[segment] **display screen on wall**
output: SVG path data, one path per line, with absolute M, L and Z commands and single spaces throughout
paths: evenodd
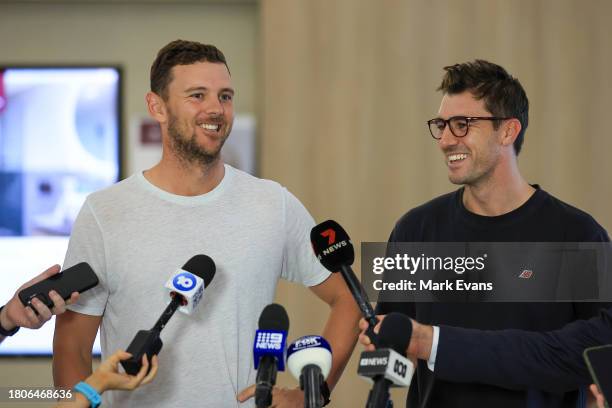
M 0 304 L 6 303 L 18 287 L 50 266 L 63 261 L 73 223 L 87 195 L 117 182 L 121 173 L 121 71 L 118 67 L 100 66 L 81 67 L 0 67 L 0 265 Z M 6 339 L 0 348 L 0 355 L 51 355 L 54 322 L 50 321 L 37 331 L 22 329 L 17 336 Z M 99 352 L 99 345 L 96 339 L 95 351 Z

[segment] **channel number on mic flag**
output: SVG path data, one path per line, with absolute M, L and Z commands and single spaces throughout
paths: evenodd
M 188 291 L 192 289 L 196 284 L 196 281 L 194 277 L 189 275 L 190 274 L 183 273 L 176 276 L 173 281 L 173 284 L 176 289 L 183 291 Z
M 283 342 L 283 335 L 279 333 L 272 333 L 264 332 L 262 333 L 258 333 L 257 337 L 256 348 L 263 350 L 280 350 L 282 346 Z

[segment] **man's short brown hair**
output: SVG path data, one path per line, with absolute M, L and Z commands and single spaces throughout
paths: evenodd
M 151 67 L 150 74 L 150 85 L 151 91 L 159 95 L 165 100 L 167 99 L 167 89 L 168 85 L 172 80 L 172 67 L 179 65 L 189 65 L 198 62 L 222 63 L 229 69 L 225 57 L 221 51 L 213 45 L 203 44 L 198 42 L 181 40 L 180 39 L 171 42 L 162 48 L 158 53 Z
M 528 124 L 529 101 L 523 88 L 518 80 L 510 75 L 503 67 L 484 60 L 475 60 L 475 61 L 444 67 L 446 72 L 438 89 L 449 95 L 456 94 L 468 91 L 478 100 L 483 99 L 486 108 L 493 116 L 517 118 L 521 124 L 521 129 L 514 143 L 514 149 L 517 156 L 520 152 Z M 499 129 L 500 121 L 493 121 L 494 128 Z

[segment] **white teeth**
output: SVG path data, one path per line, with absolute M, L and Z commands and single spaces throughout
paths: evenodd
M 207 124 L 205 123 L 200 125 L 200 127 L 207 130 L 218 131 L 220 125 L 212 124 Z
M 467 154 L 453 154 L 446 157 L 448 158 L 448 162 L 450 163 L 467 158 Z

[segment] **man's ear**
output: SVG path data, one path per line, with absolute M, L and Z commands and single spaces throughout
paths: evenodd
M 505 120 L 502 125 L 502 138 L 501 140 L 503 145 L 506 146 L 513 145 L 520 132 L 522 128 L 521 124 L 519 120 L 515 118 L 510 118 L 512 119 Z
M 167 109 L 164 101 L 162 97 L 157 94 L 153 92 L 148 92 L 145 97 L 148 111 L 151 117 L 155 119 L 158 123 L 165 123 L 167 119 Z

